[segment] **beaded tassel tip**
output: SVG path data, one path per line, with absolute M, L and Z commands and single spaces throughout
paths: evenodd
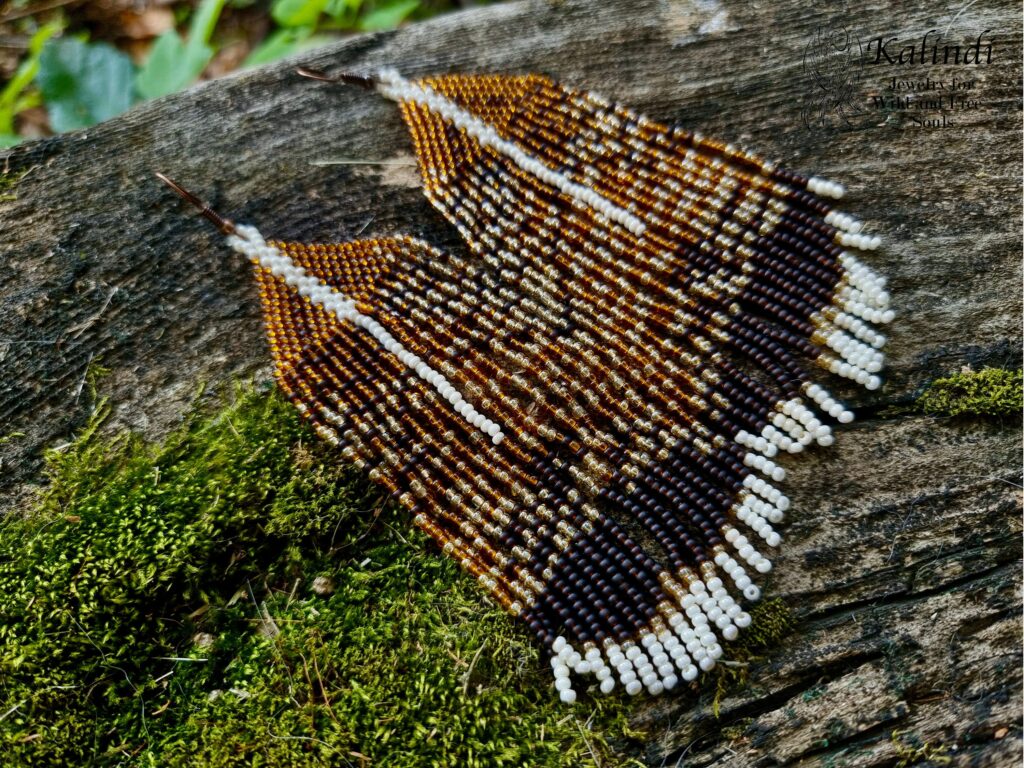
M 372 88 L 397 102 L 413 137 L 427 198 L 462 235 L 468 250 L 450 255 L 412 238 L 374 239 L 339 245 L 268 244 L 253 227 L 233 226 L 227 242 L 254 262 L 279 384 L 317 431 L 411 511 L 412 519 L 532 632 L 549 656 L 559 698 L 572 704 L 578 681 L 593 680 L 598 691 L 657 694 L 696 679 L 751 620 L 743 605 L 761 596 L 755 580 L 772 568 L 766 552 L 782 543 L 776 528 L 790 504 L 777 485 L 786 477 L 777 455 L 833 442 L 833 427 L 854 417 L 818 380 L 826 372 L 876 389 L 885 338 L 872 327 L 893 319 L 884 281 L 851 252 L 877 249 L 879 241 L 826 199 L 842 196 L 838 183 L 795 174 L 736 147 L 655 122 L 587 92 L 565 89 L 544 76 L 446 76 L 411 82 L 391 72 L 342 79 Z

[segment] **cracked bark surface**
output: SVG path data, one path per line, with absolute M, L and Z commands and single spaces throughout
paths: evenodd
M 301 58 L 305 64 L 334 71 L 394 65 L 410 76 L 447 71 L 542 72 L 621 101 L 650 116 L 732 140 L 792 167 L 842 181 L 850 189 L 842 208 L 864 219 L 886 245 L 864 259 L 889 277 L 898 319 L 889 329 L 887 381 L 879 393 L 839 390 L 856 408 L 859 420 L 839 433 L 836 446 L 790 461 L 786 489 L 795 503 L 766 593 L 783 598 L 800 619 L 793 634 L 751 666 L 749 684 L 724 696 L 716 719 L 708 688 L 634 703 L 634 726 L 648 734 L 638 759 L 651 766 L 895 765 L 909 758 L 900 744 L 925 743 L 957 765 L 1007 766 L 1019 762 L 1021 746 L 1020 501 L 1020 423 L 893 414 L 931 380 L 966 366 L 1020 366 L 1021 27 L 1018 7 L 1010 3 L 899 5 L 850 0 L 839 14 L 831 4 L 579 0 L 513 3 L 457 14 L 389 33 L 351 38 Z M 116 409 L 109 429 L 128 427 L 157 438 L 174 424 L 205 382 L 207 399 L 238 378 L 269 379 L 269 364 L 250 270 L 151 176 L 159 169 L 192 188 L 233 219 L 258 224 L 268 237 L 318 241 L 409 232 L 447 248 L 460 248 L 457 236 L 421 198 L 407 134 L 393 105 L 360 90 L 323 87 L 295 77 L 293 60 L 236 75 L 145 105 L 101 126 L 17 148 L 6 157 L 7 173 L 27 172 L 0 207 L 0 432 L 22 434 L 0 445 L 2 508 L 15 512 L 38 481 L 41 449 L 68 441 L 90 412 L 85 372 L 98 362 L 112 370 L 101 385 Z M 818 94 L 804 54 L 818 30 L 845 30 L 865 44 L 878 36 L 915 40 L 933 28 L 960 42 L 989 29 L 995 42 L 991 65 L 895 68 L 868 55 L 852 86 L 851 110 L 826 109 L 826 124 L 808 127 L 803 119 Z M 879 110 L 870 104 L 894 76 L 920 77 L 972 77 L 978 106 L 942 129 L 918 129 L 907 111 Z M 392 160 L 388 165 L 312 165 L 318 159 Z

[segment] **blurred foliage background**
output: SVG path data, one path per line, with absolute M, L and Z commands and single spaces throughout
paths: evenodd
M 200 79 L 213 79 L 241 68 L 259 65 L 323 44 L 348 33 L 385 30 L 462 7 L 483 4 L 484 0 L 161 0 L 5 0 L 0 7 L 0 148 L 56 133 L 83 128 L 119 114 L 136 103 L 180 91 Z

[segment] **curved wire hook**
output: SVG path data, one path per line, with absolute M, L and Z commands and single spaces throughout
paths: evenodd
M 236 230 L 234 223 L 218 214 L 206 203 L 201 199 L 172 180 L 162 173 L 156 171 L 155 176 L 182 198 L 198 209 L 200 214 L 216 226 L 223 234 L 228 235 L 234 234 Z
M 371 76 L 367 76 L 350 73 L 341 73 L 337 75 L 329 75 L 319 70 L 305 67 L 299 67 L 294 71 L 299 75 L 314 80 L 335 84 L 344 84 L 357 85 L 367 89 L 372 90 L 377 84 L 377 80 Z

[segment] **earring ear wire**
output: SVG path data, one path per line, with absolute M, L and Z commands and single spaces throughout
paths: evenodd
M 212 223 L 225 235 L 231 235 L 236 233 L 236 228 L 233 222 L 220 215 L 199 197 L 187 190 L 161 172 L 155 172 L 155 176 L 183 199 L 198 209 L 201 215 Z
M 374 89 L 378 83 L 377 78 L 351 73 L 341 73 L 337 75 L 329 75 L 319 70 L 305 67 L 299 67 L 295 70 L 298 75 L 306 78 L 333 84 L 342 84 L 357 85 L 369 90 Z

